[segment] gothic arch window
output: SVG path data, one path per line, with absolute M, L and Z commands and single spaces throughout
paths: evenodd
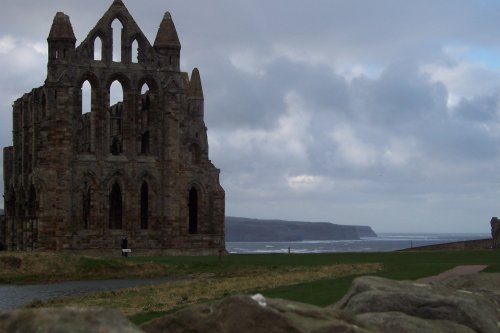
M 113 51 L 112 60 L 116 62 L 121 62 L 122 60 L 122 37 L 123 25 L 121 21 L 117 18 L 112 21 L 111 27 L 113 34 Z
M 114 155 L 120 155 L 123 151 L 123 145 L 122 140 L 123 130 L 122 126 L 123 120 L 123 86 L 118 80 L 114 80 L 110 87 L 110 95 L 109 124 L 108 128 L 110 147 L 110 153 Z
M 140 199 L 140 213 L 141 229 L 146 229 L 148 228 L 149 212 L 149 190 L 147 182 L 143 181 L 141 188 Z
M 140 144 L 140 154 L 144 155 L 148 155 L 150 153 L 151 139 L 150 133 L 151 117 L 151 101 L 149 85 L 146 83 L 144 83 L 141 88 L 141 92 L 139 112 L 139 122 Z
M 148 155 L 150 151 L 150 133 L 148 130 L 141 135 L 141 154 L 146 155 Z
M 97 36 L 94 40 L 94 45 L 93 50 L 94 48 L 93 59 L 96 61 L 102 61 L 103 59 L 103 55 L 102 57 L 103 51 L 103 49 L 102 44 L 103 46 L 102 40 L 100 36 Z
M 93 106 L 95 102 L 95 91 L 88 80 L 83 82 L 80 90 L 81 102 L 80 109 L 78 130 L 79 132 L 78 138 L 79 142 L 78 146 L 78 151 L 84 153 L 93 151 L 92 136 L 92 118 L 91 113 Z
M 110 153 L 113 155 L 119 155 L 122 153 L 122 149 L 120 140 L 118 137 L 114 137 L 113 139 L 112 137 L 112 141 L 110 149 Z
M 81 114 L 85 114 L 86 113 L 91 112 L 92 100 L 92 87 L 89 81 L 87 80 L 82 84 L 81 91 L 81 99 L 82 103 L 81 108 Z
M 109 105 L 111 106 L 118 103 L 123 102 L 124 98 L 124 91 L 122 83 L 118 80 L 115 80 L 111 83 L 109 92 L 110 96 Z
M 189 205 L 189 234 L 196 234 L 198 231 L 198 193 L 195 187 L 192 187 L 189 192 L 188 207 Z
M 134 63 L 139 63 L 139 44 L 137 39 L 134 39 L 131 45 L 131 62 Z
M 122 227 L 123 208 L 122 193 L 120 186 L 116 181 L 112 186 L 109 196 L 109 229 L 121 229 Z
M 27 207 L 28 213 L 29 216 L 33 217 L 37 215 L 37 197 L 36 190 L 33 184 L 32 184 L 29 191 Z
M 89 229 L 90 225 L 91 207 L 91 187 L 86 184 L 85 182 L 85 186 L 82 195 L 82 217 L 83 225 L 84 229 Z

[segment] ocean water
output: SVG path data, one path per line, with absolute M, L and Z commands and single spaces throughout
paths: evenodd
M 375 238 L 364 238 L 357 240 L 308 241 L 290 242 L 226 242 L 226 248 L 230 253 L 245 254 L 288 253 L 289 248 L 291 253 L 316 253 L 339 252 L 379 252 L 394 251 L 414 247 L 469 240 L 490 238 L 491 234 L 482 233 L 470 234 L 448 234 L 426 233 L 417 234 L 405 233 L 381 233 Z

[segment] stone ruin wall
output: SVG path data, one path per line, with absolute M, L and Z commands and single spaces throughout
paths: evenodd
M 158 31 L 154 45 L 150 44 L 122 2 L 116 0 L 82 43 L 77 47 L 69 17 L 61 12 L 56 14 L 48 39 L 49 56 L 47 78 L 44 85 L 22 96 L 13 105 L 13 146 L 4 148 L 4 172 L 6 219 L 6 245 L 11 250 L 84 250 L 97 251 L 119 248 L 121 239 L 126 237 L 132 249 L 162 253 L 216 253 L 224 250 L 224 192 L 219 182 L 219 171 L 209 159 L 207 134 L 204 119 L 204 98 L 199 72 L 195 68 L 190 76 L 180 70 L 180 43 L 170 14 L 166 13 Z M 122 26 L 120 60 L 113 60 L 113 33 L 111 26 L 117 19 Z M 119 82 L 123 91 L 123 101 L 110 106 L 110 88 L 113 82 Z M 86 81 L 91 85 L 90 110 L 82 110 L 82 86 Z M 95 46 L 100 39 L 102 52 L 95 56 Z M 134 45 L 138 50 L 136 59 L 132 58 Z

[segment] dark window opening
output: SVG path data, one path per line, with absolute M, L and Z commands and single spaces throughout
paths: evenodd
M 114 139 L 113 137 L 112 143 L 110 149 L 111 154 L 114 155 L 118 155 L 122 153 L 122 149 L 120 139 L 115 137 Z
M 111 192 L 109 198 L 109 229 L 122 229 L 122 199 L 121 189 L 118 183 L 115 182 L 112 187 Z
M 141 135 L 141 154 L 147 155 L 150 151 L 150 133 L 151 132 L 147 131 Z
M 46 99 L 45 94 L 42 94 L 42 116 L 43 118 L 46 117 L 46 113 L 47 103 Z
M 89 229 L 90 222 L 91 202 L 91 188 L 89 187 L 86 189 L 88 190 L 84 190 L 83 195 L 83 209 L 82 216 L 84 229 Z
M 193 187 L 192 187 L 189 193 L 189 233 L 192 234 L 196 234 L 198 230 L 198 197 L 197 190 Z
M 140 209 L 141 229 L 146 229 L 148 228 L 149 208 L 149 195 L 148 186 L 146 182 L 143 182 L 142 186 L 141 187 L 141 196 Z
M 28 212 L 29 216 L 33 217 L 36 216 L 37 210 L 37 198 L 35 186 L 31 185 L 29 194 L 28 203 Z

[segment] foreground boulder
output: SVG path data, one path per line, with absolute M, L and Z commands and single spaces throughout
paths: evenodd
M 378 313 L 372 312 L 363 314 L 356 316 L 359 320 L 375 329 L 377 329 L 381 332 L 388 333 L 433 333 L 437 332 L 442 333 L 475 333 L 475 331 L 465 326 L 446 320 L 427 320 L 407 315 L 401 312 L 384 312 Z
M 253 297 L 245 296 L 235 296 L 211 303 L 193 306 L 140 326 L 147 333 L 232 333 L 236 332 L 241 333 L 321 333 L 334 332 L 350 333 L 375 332 L 365 328 L 354 318 L 331 308 L 322 308 L 310 305 L 275 299 L 266 299 L 259 295 Z
M 500 273 L 483 273 L 479 274 L 475 274 L 458 276 L 451 277 L 433 284 L 442 285 L 453 289 L 469 291 L 480 294 L 489 299 L 496 304 L 496 307 L 500 309 Z
M 119 333 L 140 333 L 141 331 L 124 317 L 116 311 L 100 309 L 62 308 L 63 309 L 49 308 L 41 308 L 37 309 L 28 309 L 8 311 L 0 311 L 0 333 L 88 333 L 92 332 Z
M 500 315 L 494 303 L 483 295 L 469 291 L 451 289 L 440 285 L 419 284 L 411 281 L 396 281 L 375 277 L 361 277 L 355 279 L 348 293 L 335 305 L 336 309 L 350 312 L 369 325 L 377 327 L 385 332 L 465 332 L 496 333 L 500 332 Z M 389 321 L 395 329 L 389 330 Z M 417 319 L 408 318 L 409 315 Z M 438 324 L 441 330 L 436 329 Z

